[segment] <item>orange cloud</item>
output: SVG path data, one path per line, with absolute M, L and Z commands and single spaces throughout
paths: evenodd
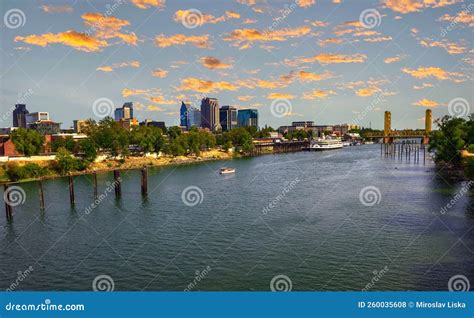
M 164 7 L 165 3 L 165 1 L 163 0 L 131 0 L 132 4 L 141 9 L 147 9 L 151 7 Z
M 446 71 L 441 68 L 437 67 L 421 67 L 417 69 L 402 68 L 402 72 L 403 72 L 412 76 L 419 79 L 429 78 L 433 77 L 439 80 L 450 80 L 455 82 L 459 82 L 464 81 L 464 74 L 455 72 L 450 72 Z
M 245 96 L 240 96 L 236 97 L 239 99 L 237 100 L 244 101 L 249 101 L 253 99 L 254 97 L 255 99 L 255 96 L 249 95 L 243 95 Z
M 308 100 L 323 99 L 331 95 L 336 95 L 336 92 L 332 90 L 326 90 L 316 89 L 309 92 L 304 93 L 302 99 Z
M 230 19 L 240 19 L 240 14 L 234 11 L 230 10 L 229 10 L 224 13 L 226 13 L 226 17 Z
M 312 26 L 319 27 L 324 27 L 328 26 L 329 23 L 323 21 L 317 20 L 316 21 L 312 21 L 311 24 Z
M 159 47 L 168 47 L 174 45 L 183 45 L 190 44 L 196 47 L 201 48 L 210 48 L 209 35 L 191 36 L 187 36 L 183 34 L 178 34 L 168 37 L 162 34 L 155 37 L 155 44 Z
M 231 83 L 222 81 L 220 82 L 215 82 L 208 80 L 203 80 L 196 78 L 185 78 L 187 79 L 181 80 L 180 86 L 176 89 L 181 90 L 189 90 L 198 92 L 203 93 L 217 92 L 218 91 L 227 90 L 234 91 L 238 89 L 238 87 Z
M 467 51 L 466 47 L 456 43 L 450 42 L 446 40 L 439 41 L 435 41 L 428 39 L 423 39 L 419 42 L 422 46 L 427 47 L 438 47 L 443 48 L 447 52 L 450 54 L 462 54 L 466 52 Z
M 318 62 L 323 65 L 327 64 L 350 63 L 363 63 L 366 61 L 367 57 L 366 55 L 362 54 L 347 55 L 335 54 L 320 54 L 310 58 L 306 58 L 302 59 L 302 62 L 307 63 Z
M 168 100 L 164 97 L 161 95 L 157 95 L 159 96 L 153 96 L 149 97 L 149 100 L 157 104 L 164 105 L 172 105 L 178 103 L 174 100 Z
M 282 93 L 270 93 L 265 97 L 268 99 L 286 99 L 291 100 L 289 99 L 294 99 L 294 96 L 290 94 Z
M 369 42 L 378 42 L 391 41 L 392 39 L 391 35 L 386 37 L 381 37 L 367 38 L 363 39 L 364 41 Z
M 448 6 L 463 0 L 384 0 L 383 2 L 386 7 L 396 12 L 404 14 L 421 11 L 426 8 L 434 8 Z
M 150 105 L 147 107 L 147 111 L 156 111 L 160 112 L 164 111 L 164 109 L 158 106 L 154 105 Z
M 243 43 L 261 42 L 272 41 L 285 41 L 289 38 L 295 38 L 303 36 L 308 34 L 311 32 L 311 28 L 307 26 L 301 26 L 303 27 L 291 28 L 286 28 L 279 30 L 270 30 L 263 32 L 261 32 L 255 29 L 237 29 L 228 34 L 226 34 L 223 38 L 224 41 L 230 41 L 235 42 L 235 45 L 239 46 Z
M 414 84 L 413 89 L 418 90 L 425 89 L 423 88 L 433 87 L 433 84 L 429 83 L 423 83 L 419 86 L 415 85 Z
M 208 56 L 204 57 L 203 57 L 200 59 L 200 63 L 205 67 L 211 69 L 225 69 L 232 68 L 232 65 L 230 64 L 221 62 L 220 60 L 214 57 Z
M 373 95 L 378 92 L 382 91 L 379 87 L 375 86 L 370 86 L 368 87 L 359 89 L 355 92 L 357 96 L 364 97 L 368 97 Z
M 138 41 L 137 36 L 132 32 L 127 34 L 125 33 L 121 33 L 120 30 L 124 27 L 130 25 L 130 22 L 126 20 L 117 18 L 112 16 L 108 16 L 97 13 L 84 13 L 81 17 L 84 21 L 85 26 L 91 29 L 86 33 L 90 33 L 94 32 L 94 37 L 105 40 L 115 38 L 119 38 L 123 41 L 127 43 L 132 45 L 136 45 Z
M 163 78 L 167 76 L 169 72 L 165 70 L 161 69 L 156 69 L 152 71 L 152 76 L 156 77 Z
M 466 10 L 464 10 L 459 12 L 455 15 L 452 15 L 446 14 L 439 18 L 439 21 L 446 21 L 456 23 L 468 24 L 470 27 L 474 27 L 474 15 L 470 12 Z
M 302 7 L 307 8 L 315 4 L 315 0 L 296 0 L 296 2 L 298 5 L 298 6 Z
M 384 63 L 387 64 L 391 64 L 397 62 L 399 62 L 402 58 L 401 54 L 396 56 L 390 57 L 384 59 Z
M 246 19 L 241 23 L 246 24 L 254 24 L 258 22 L 256 19 L 250 19 L 248 18 Z
M 319 45 L 322 47 L 324 47 L 330 44 L 339 44 L 343 42 L 343 40 L 344 39 L 335 37 L 336 38 L 329 38 L 322 40 L 319 41 Z
M 73 8 L 71 6 L 65 5 L 56 5 L 58 6 L 52 5 L 42 5 L 41 8 L 43 11 L 43 12 L 55 14 L 53 13 L 69 13 L 73 12 Z
M 16 42 L 23 42 L 29 44 L 45 47 L 50 44 L 61 44 L 72 47 L 78 50 L 86 52 L 94 52 L 99 51 L 103 48 L 109 46 L 107 42 L 103 40 L 97 39 L 86 34 L 77 32 L 72 30 L 67 31 L 55 34 L 51 33 L 39 35 L 31 35 L 23 37 L 21 36 L 16 36 L 14 40 Z
M 111 72 L 115 69 L 119 68 L 130 67 L 136 68 L 140 67 L 140 62 L 138 61 L 130 61 L 128 62 L 116 63 L 109 66 L 101 66 L 96 68 L 96 70 L 106 72 Z
M 417 101 L 419 102 L 413 103 L 413 105 L 425 107 L 431 108 L 439 106 L 439 103 L 435 102 L 436 101 L 431 100 L 424 98 L 426 99 L 424 99 Z
M 140 89 L 134 89 L 124 88 L 121 93 L 123 97 L 135 96 L 139 95 L 143 95 L 147 94 L 148 90 Z

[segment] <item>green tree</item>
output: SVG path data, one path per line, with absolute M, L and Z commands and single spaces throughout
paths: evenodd
M 55 152 L 60 148 L 66 148 L 68 151 L 73 152 L 75 151 L 75 143 L 72 137 L 70 136 L 68 136 L 64 138 L 60 137 L 54 140 L 51 144 L 52 151 Z
M 470 141 L 467 140 L 469 128 L 467 127 L 473 124 L 471 123 L 467 124 L 465 119 L 461 118 L 454 118 L 450 116 L 445 116 L 435 121 L 438 126 L 438 130 L 432 132 L 429 147 L 429 151 L 434 151 L 435 161 L 438 163 L 444 163 L 456 167 L 460 167 L 462 164 L 461 150 L 469 146 Z M 471 117 L 469 121 L 473 121 Z
M 65 174 L 71 171 L 76 170 L 77 166 L 77 161 L 67 149 L 63 148 L 59 148 L 56 154 L 55 170 L 59 173 L 61 174 Z
M 138 146 L 145 152 L 151 152 L 156 151 L 156 152 L 160 151 L 163 145 L 163 138 L 161 129 L 153 126 L 140 126 L 132 130 L 131 135 L 131 143 Z
M 98 125 L 91 125 L 84 131 L 92 140 L 99 148 L 110 152 L 113 156 L 122 155 L 126 155 L 129 153 L 128 150 L 130 135 L 130 133 L 116 122 L 110 117 L 106 117 L 100 121 Z
M 81 152 L 83 156 L 83 159 L 89 162 L 93 162 L 97 157 L 97 147 L 92 139 L 84 139 L 79 142 L 80 153 Z
M 11 139 L 14 144 L 17 151 L 27 156 L 38 155 L 41 151 L 42 147 L 44 143 L 44 136 L 34 130 L 22 128 L 14 129 L 11 135 Z

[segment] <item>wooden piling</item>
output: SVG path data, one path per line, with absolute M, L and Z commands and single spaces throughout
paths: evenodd
M 142 167 L 141 174 L 142 178 L 141 179 L 141 191 L 144 196 L 148 194 L 148 170 L 145 166 L 143 169 Z
M 5 205 L 6 217 L 7 221 L 13 220 L 12 219 L 12 206 L 10 205 L 9 190 L 8 192 L 9 187 L 6 183 L 4 186 L 4 197 Z
M 94 198 L 97 199 L 98 197 L 98 193 L 97 178 L 97 174 L 95 171 L 93 174 L 93 180 L 94 194 Z
M 71 205 L 74 205 L 75 203 L 74 186 L 74 181 L 73 176 L 69 176 L 69 187 L 70 201 Z
M 43 186 L 42 179 L 38 180 L 39 200 L 40 198 L 40 209 L 43 210 L 45 209 L 44 195 Z
M 115 193 L 116 197 L 120 197 L 121 195 L 121 184 L 120 171 L 118 170 L 114 170 L 114 185 Z

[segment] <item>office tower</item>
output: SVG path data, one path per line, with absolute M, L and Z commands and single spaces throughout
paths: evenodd
M 215 98 L 209 98 L 207 97 L 202 99 L 201 104 L 201 125 L 203 128 L 207 128 L 212 131 L 216 131 L 220 130 L 219 107 L 218 100 Z
M 26 116 L 29 112 L 26 108 L 26 104 L 16 104 L 14 109 L 13 112 L 13 127 L 26 128 Z
M 192 128 L 193 127 L 201 127 L 201 111 L 198 109 L 194 107 L 190 107 L 187 113 L 187 126 L 186 126 L 188 130 Z
M 247 127 L 252 126 L 257 128 L 258 130 L 258 110 L 256 109 L 240 109 L 242 110 L 238 110 L 238 118 L 237 122 L 239 127 Z
M 188 127 L 188 114 L 190 107 L 191 109 L 191 104 L 188 102 L 186 102 L 182 101 L 180 109 L 180 126 L 183 127 Z
M 222 128 L 223 131 L 228 131 L 232 129 L 233 128 L 237 127 L 237 108 L 232 106 L 224 106 L 220 108 L 220 124 Z
M 128 120 L 128 119 L 132 119 L 134 118 L 133 109 L 133 103 L 131 102 L 127 102 L 123 104 L 122 108 L 116 108 L 114 112 L 114 117 L 115 121 L 119 121 L 123 119 Z

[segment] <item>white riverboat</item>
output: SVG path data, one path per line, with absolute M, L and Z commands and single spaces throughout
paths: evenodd
M 341 140 L 339 139 L 321 139 L 317 140 L 311 141 L 310 150 L 314 150 L 318 151 L 323 150 L 330 150 L 343 148 L 343 144 Z

